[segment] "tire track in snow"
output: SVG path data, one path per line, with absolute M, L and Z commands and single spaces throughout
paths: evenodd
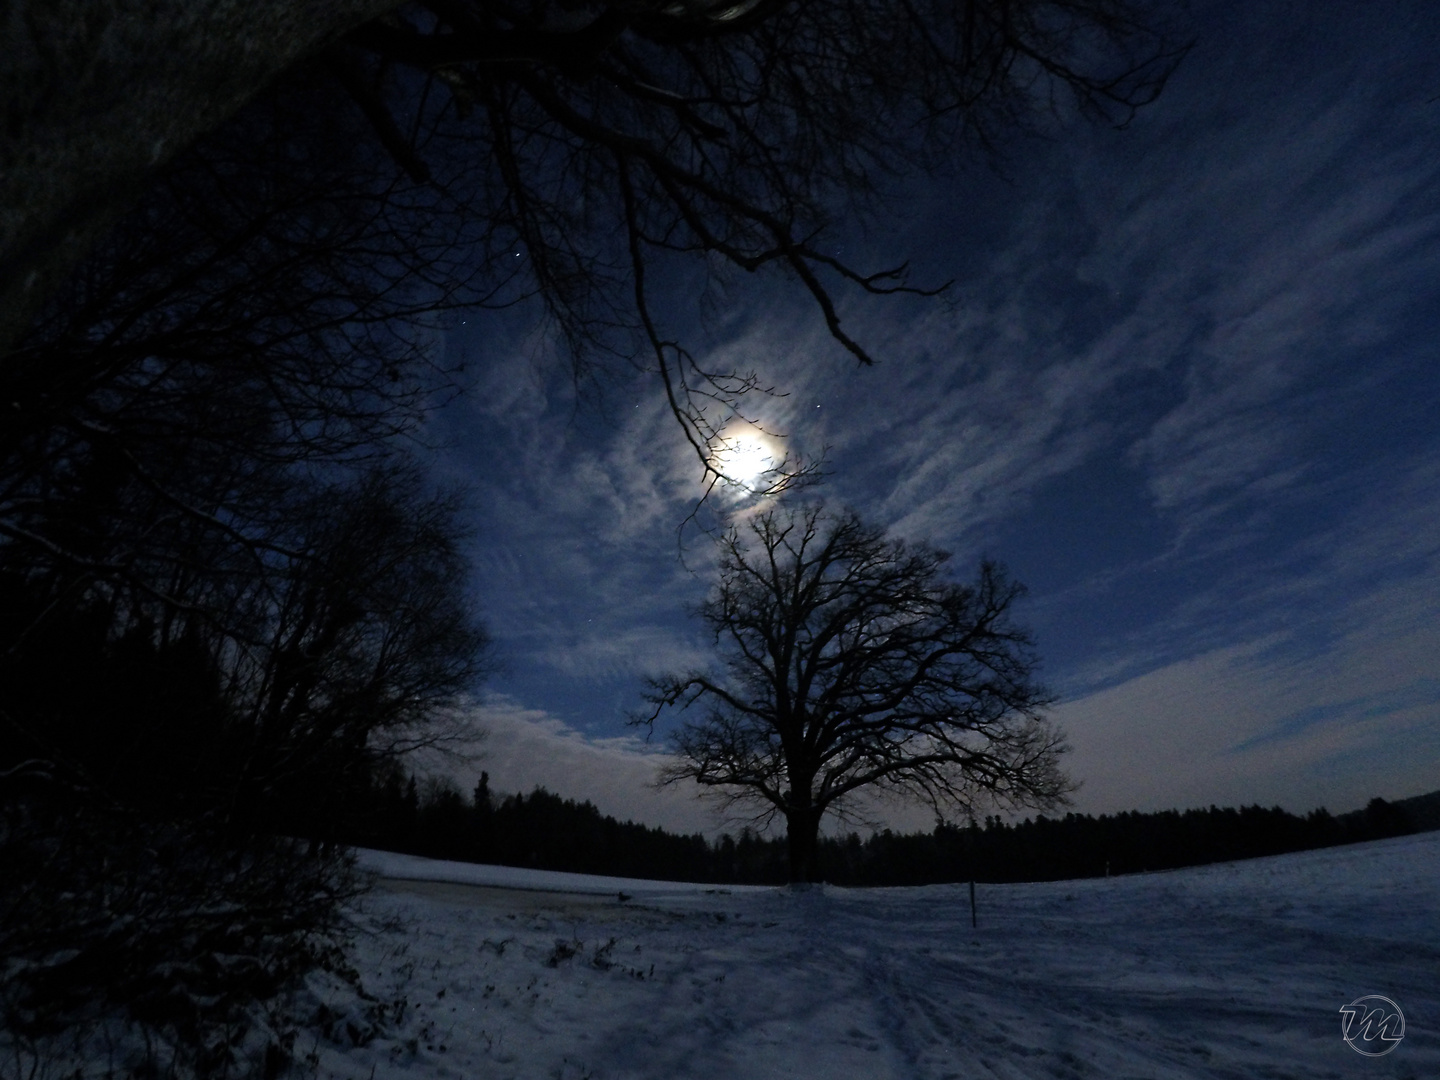
M 980 929 L 971 931 L 966 887 L 654 896 L 622 905 L 520 896 L 376 896 L 375 907 L 408 920 L 403 936 L 375 936 L 356 959 L 368 983 L 413 1003 L 402 1028 L 365 1046 L 327 1050 L 319 1076 L 382 1080 L 483 1077 L 496 1080 L 1163 1080 L 1411 1080 L 1440 1075 L 1440 923 L 1440 833 L 1365 846 L 1165 874 L 1039 885 L 981 886 Z M 1403 1005 L 1409 1024 L 1403 1047 L 1382 1060 L 1361 1059 L 1340 1038 L 1338 1007 L 1367 992 L 1387 993 Z M 380 979 L 396 940 L 408 944 L 409 979 Z M 626 962 L 609 969 L 590 962 L 613 936 L 618 944 L 604 956 Z M 585 947 L 566 960 L 556 955 L 560 940 Z

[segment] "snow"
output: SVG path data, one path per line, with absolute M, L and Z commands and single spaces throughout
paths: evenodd
M 448 883 L 543 892 L 614 896 L 621 892 L 637 896 L 715 892 L 717 886 L 630 878 L 612 877 L 428 859 L 423 857 L 366 849 L 356 849 L 358 866 L 382 879 Z M 730 892 L 771 892 L 775 890 L 756 886 L 724 886 Z
M 812 1078 L 1004 1078 L 1013 1080 L 1412 1077 L 1440 1077 L 1440 832 L 1387 841 L 1172 872 L 1060 883 L 978 886 L 979 928 L 971 929 L 967 885 L 878 890 L 725 888 L 470 866 L 364 851 L 360 862 L 382 876 L 359 914 L 354 962 L 367 988 L 384 1005 L 386 1024 L 366 1026 L 355 995 L 316 976 L 309 991 L 352 1024 L 331 1022 L 305 1046 L 319 1077 L 395 1080 L 423 1077 L 624 1080 Z M 1340 1008 L 1366 993 L 1391 997 L 1406 1013 L 1405 1040 L 1385 1058 L 1363 1058 L 1342 1041 Z

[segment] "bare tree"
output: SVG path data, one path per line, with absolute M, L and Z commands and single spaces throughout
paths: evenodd
M 816 838 L 822 817 L 864 789 L 881 789 L 925 801 L 938 813 L 972 813 L 978 799 L 1010 806 L 1052 806 L 1073 789 L 1057 766 L 1064 738 L 1041 714 L 1051 700 L 1031 678 L 1036 664 L 1029 638 L 1010 618 L 1010 609 L 1023 590 L 992 563 L 985 563 L 971 586 L 947 582 L 940 574 L 948 555 L 928 547 L 890 539 L 851 512 L 835 515 L 815 505 L 792 513 L 773 508 L 720 540 L 719 584 L 697 611 L 714 636 L 724 671 L 664 677 L 651 683 L 649 726 L 669 707 L 704 709 L 703 718 L 685 722 L 672 737 L 680 762 L 667 776 L 718 789 L 730 801 L 758 803 L 763 817 L 784 816 L 793 882 L 810 881 L 815 871 Z
M 460 503 L 453 495 L 425 496 L 425 479 L 420 469 L 391 463 L 370 470 L 355 482 L 331 484 L 302 496 L 286 545 L 292 552 L 276 582 L 257 578 L 244 601 L 255 637 L 227 643 L 225 650 L 241 738 L 237 745 L 243 765 L 235 783 L 240 799 L 273 827 L 294 828 L 300 822 L 313 835 L 333 835 L 344 823 L 348 794 L 368 791 L 380 770 L 420 747 L 442 745 L 456 735 L 474 735 L 458 721 L 447 723 L 448 710 L 486 674 L 485 653 L 488 642 L 464 588 L 468 568 L 457 519 Z
M 137 563 L 121 575 L 46 564 L 33 548 L 0 545 L 0 866 L 0 962 L 7 972 L 0 994 L 0 1041 L 6 1061 L 65 1059 L 63 1044 L 117 1018 L 137 1025 L 176 1058 L 147 1071 L 169 1075 L 274 1075 L 291 1050 L 283 1029 L 274 1030 L 263 1071 L 233 1036 L 317 963 L 343 972 L 339 950 L 348 932 L 338 907 L 361 889 L 345 858 L 325 846 L 403 752 L 459 732 L 445 707 L 474 685 L 486 641 L 464 591 L 465 563 L 455 498 L 428 494 L 421 470 L 389 460 L 350 477 L 328 470 L 307 485 L 283 474 L 273 521 L 231 516 L 209 527 L 187 514 L 170 521 L 143 512 L 155 494 L 119 469 L 108 492 L 117 505 L 96 507 L 85 548 L 112 565 L 128 542 Z M 148 520 L 156 536 L 141 537 L 127 525 Z M 250 538 L 238 551 L 229 541 L 232 528 Z
M 459 390 L 459 364 L 445 361 L 429 318 L 437 307 L 510 302 L 514 274 L 486 270 L 487 295 L 475 291 L 469 259 L 482 257 L 487 242 L 408 181 L 364 141 L 364 117 L 346 118 L 344 93 L 319 76 L 296 74 L 284 93 L 257 101 L 218 138 L 183 155 L 45 308 L 0 368 L 0 399 L 8 403 L 0 432 L 0 565 L 20 564 L 75 589 L 104 588 L 150 603 L 169 597 L 222 622 L 234 591 L 222 582 L 266 570 L 267 560 L 286 558 L 284 516 L 296 509 L 287 489 L 322 469 L 354 470 L 391 455 L 420 432 L 426 411 Z
M 0 621 L 0 667 L 26 655 L 34 636 L 22 618 L 53 625 L 82 611 L 109 621 L 102 634 L 118 640 L 144 626 L 162 643 L 187 638 L 200 644 L 232 684 L 227 704 L 253 737 L 227 749 L 252 765 L 243 789 L 251 798 L 326 761 L 357 770 L 404 728 L 414 728 L 474 682 L 483 635 L 469 621 L 455 500 L 425 497 L 425 479 L 404 454 L 428 407 L 456 390 L 454 366 L 438 362 L 426 336 L 425 313 L 455 297 L 479 304 L 455 250 L 474 256 L 484 243 L 429 214 L 408 233 L 375 225 L 430 203 L 357 139 L 356 127 L 324 121 L 338 91 L 320 79 L 296 80 L 286 96 L 259 101 L 234 122 L 231 140 L 204 144 L 183 157 L 44 310 L 4 369 L 10 422 L 0 425 L 0 575 L 43 602 L 15 604 Z M 36 718 L 22 716 L 13 699 L 0 704 L 0 760 L 14 744 L 36 754 Z M 300 131 L 310 140 L 298 147 L 280 135 Z M 76 672 L 88 662 L 72 652 Z
M 1157 94 L 1182 53 L 1150 19 L 1143 0 L 842 0 L 833 3 L 606 0 L 575 4 L 538 0 L 428 0 L 403 7 L 390 0 L 262 1 L 241 7 L 216 0 L 109 0 L 101 13 L 73 2 L 17 0 L 17 11 L 0 24 L 0 91 L 8 110 L 0 138 L 0 352 L 4 352 L 82 254 L 130 207 L 160 169 L 269 87 L 282 96 L 297 69 L 319 74 L 340 90 L 402 172 L 509 246 L 581 371 L 597 355 L 621 355 L 656 371 L 670 405 L 712 479 L 722 431 L 760 381 L 750 372 L 706 369 L 665 324 L 654 294 L 657 271 L 676 257 L 705 256 L 704 266 L 754 272 L 778 267 L 812 298 L 839 344 L 862 364 L 871 356 L 841 325 L 842 293 L 908 291 L 904 266 L 859 268 L 834 255 L 828 236 L 870 210 L 892 181 L 910 171 L 951 166 L 998 131 L 1067 104 L 1119 124 Z M 12 395 L 0 370 L 0 396 L 14 419 L 31 398 Z M 412 216 L 377 222 L 379 231 L 415 229 Z M 299 152 L 283 167 L 304 170 L 316 156 Z
M 0 770 L 37 760 L 72 787 L 103 790 L 110 799 L 165 817 L 205 815 L 242 834 L 268 829 L 323 835 L 332 823 L 315 815 L 344 812 L 344 791 L 364 789 L 381 765 L 452 734 L 448 709 L 484 675 L 487 638 L 469 601 L 457 499 L 428 493 L 419 468 L 390 460 L 357 476 L 307 483 L 281 477 L 274 520 L 258 522 L 234 514 L 224 529 L 161 521 L 124 577 L 58 572 L 24 549 L 0 547 L 0 592 L 8 616 L 0 624 Z M 87 542 L 107 562 L 120 562 L 104 524 Z M 251 551 L 230 551 L 229 530 L 245 532 Z M 152 495 L 121 488 L 111 494 L 119 502 Z

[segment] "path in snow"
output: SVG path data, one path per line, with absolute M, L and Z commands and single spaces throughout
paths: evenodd
M 965 886 L 873 890 L 743 891 L 550 875 L 409 860 L 409 881 L 383 881 L 366 905 L 367 925 L 397 924 L 362 935 L 355 956 L 368 989 L 403 1014 L 383 1033 L 359 1046 L 318 1043 L 322 1077 L 438 1077 L 590 1080 L 934 1078 L 1257 1078 L 1440 1077 L 1440 832 L 1389 841 L 1166 873 L 1033 885 L 979 886 L 980 926 L 972 931 Z M 1340 1039 L 1340 1006 L 1372 992 L 1393 998 L 1406 1013 L 1406 1037 L 1393 1054 L 1373 1059 L 1356 1054 Z M 423 883 L 425 877 L 503 885 L 509 888 Z M 397 872 L 394 857 L 376 855 L 371 864 Z M 514 891 L 522 886 L 595 892 Z

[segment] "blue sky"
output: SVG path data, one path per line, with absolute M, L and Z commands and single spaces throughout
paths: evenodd
M 900 191 L 878 220 L 835 241 L 859 265 L 879 268 L 910 257 L 918 282 L 956 280 L 947 302 L 892 299 L 848 302 L 845 323 L 881 362 L 861 370 L 834 344 L 794 283 L 769 277 L 737 283 L 704 319 L 681 304 L 664 315 L 713 366 L 756 370 L 786 394 L 753 407 L 797 452 L 826 455 L 824 494 L 905 536 L 949 549 L 963 575 L 985 554 L 1003 560 L 1031 591 L 1018 614 L 1034 631 L 1070 742 L 1078 811 L 1253 803 L 1336 810 L 1440 788 L 1440 183 L 1440 11 L 1423 3 L 1195 5 L 1196 46 L 1162 97 L 1123 131 L 1070 122 L 1007 143 L 1002 163 Z M 654 755 L 625 725 L 647 674 L 705 663 L 705 638 L 684 612 L 709 586 L 706 538 L 681 526 L 700 492 L 700 472 L 651 379 L 629 373 L 607 380 L 603 403 L 578 402 L 567 374 L 548 363 L 544 338 L 517 319 L 477 318 L 449 329 L 446 347 L 478 372 L 475 390 L 436 418 L 442 474 L 467 486 L 474 506 L 476 591 L 506 667 L 474 708 L 489 733 L 482 766 L 501 790 L 545 786 L 660 825 L 713 829 L 716 820 L 686 792 L 651 792 Z M 721 498 L 710 507 L 722 516 L 745 507 Z M 893 808 L 895 824 L 930 824 Z

